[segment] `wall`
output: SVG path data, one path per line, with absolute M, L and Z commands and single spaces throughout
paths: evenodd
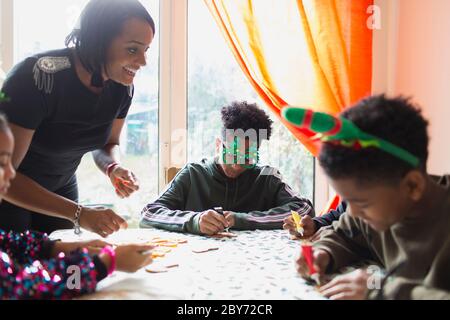
M 382 11 L 382 30 L 375 31 L 374 54 L 374 92 L 385 92 L 389 94 L 401 94 L 413 97 L 416 102 L 424 109 L 424 115 L 430 120 L 430 156 L 428 164 L 429 172 L 437 174 L 450 173 L 450 127 L 447 123 L 450 119 L 450 20 L 447 15 L 450 10 L 450 0 L 376 0 L 375 4 L 379 5 Z
M 430 173 L 439 174 L 450 173 L 450 127 L 447 123 L 450 119 L 450 0 L 375 0 L 375 4 L 381 8 L 382 16 L 382 29 L 374 31 L 374 70 L 373 89 L 374 93 L 386 92 L 391 95 L 401 94 L 412 97 L 422 108 L 425 116 L 430 122 L 429 132 L 431 140 L 428 167 Z
M 450 10 L 450 0 L 399 0 L 398 29 L 398 43 L 396 77 L 394 92 L 401 93 L 414 96 L 415 100 L 423 107 L 425 115 L 431 122 L 430 130 L 431 142 L 430 148 L 429 171 L 433 173 L 450 173 L 450 128 L 449 124 L 450 118 L 450 20 L 448 14 Z

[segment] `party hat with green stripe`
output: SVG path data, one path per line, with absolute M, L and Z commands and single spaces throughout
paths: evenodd
M 328 114 L 320 112 L 315 112 L 309 109 L 293 107 L 287 107 L 282 110 L 283 118 L 296 127 L 306 129 L 317 134 L 311 139 L 317 139 L 326 142 L 337 143 L 342 146 L 357 149 L 373 147 L 384 151 L 408 163 L 414 167 L 418 167 L 420 163 L 419 159 L 406 150 L 387 141 L 365 132 L 360 129 L 351 121 L 342 117 L 338 118 Z

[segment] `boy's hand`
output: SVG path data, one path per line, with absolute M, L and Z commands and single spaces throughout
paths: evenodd
M 328 252 L 324 250 L 319 249 L 315 249 L 313 253 L 314 261 L 314 267 L 319 275 L 319 278 L 323 276 L 330 262 L 331 258 Z M 298 272 L 304 278 L 310 278 L 310 273 L 308 265 L 302 253 L 300 255 L 296 261 L 296 268 Z
M 199 228 L 201 233 L 207 235 L 212 235 L 216 234 L 225 230 L 225 228 L 229 227 L 226 218 L 222 215 L 213 210 L 207 210 L 200 214 L 199 224 Z
M 364 269 L 359 269 L 347 274 L 338 276 L 328 283 L 320 288 L 320 293 L 329 298 L 333 300 L 361 300 L 366 299 L 368 291 L 368 285 L 369 273 Z
M 234 212 L 229 211 L 225 211 L 224 213 L 226 221 L 228 222 L 228 228 L 230 228 L 234 227 L 235 223 L 235 219 Z
M 306 215 L 302 217 L 301 222 L 303 226 L 304 231 L 303 236 L 297 232 L 295 223 L 292 217 L 293 216 L 290 216 L 284 219 L 283 229 L 287 230 L 291 235 L 295 237 L 300 239 L 304 239 L 309 238 L 315 234 L 317 230 L 316 229 L 315 224 L 313 220 L 310 216 Z

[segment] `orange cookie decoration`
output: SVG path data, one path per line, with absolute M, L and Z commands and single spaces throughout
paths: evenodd
M 161 258 L 165 257 L 166 253 L 162 252 L 158 252 L 154 251 L 152 253 L 152 259 Z
M 175 248 L 177 248 L 179 244 L 184 244 L 188 242 L 186 239 L 176 238 L 178 239 L 165 239 L 158 237 L 153 237 L 145 244 L 153 246 L 155 247 L 152 252 L 152 258 L 154 259 L 159 258 L 163 258 Z
M 169 247 L 176 248 L 178 246 L 178 242 L 171 242 L 167 241 L 167 242 L 157 244 L 159 245 L 157 246 L 164 247 Z

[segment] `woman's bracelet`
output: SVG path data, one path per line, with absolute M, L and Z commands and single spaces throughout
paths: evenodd
M 83 207 L 84 206 L 78 205 L 75 214 L 75 219 L 73 220 L 74 226 L 74 231 L 76 235 L 80 235 L 81 233 L 80 219 Z
M 109 164 L 106 169 L 106 174 L 109 178 L 110 176 L 112 171 L 115 167 L 119 165 L 120 164 L 116 162 L 112 162 L 114 163 Z
M 110 258 L 110 265 L 108 269 L 108 276 L 112 274 L 115 271 L 116 267 L 116 254 L 114 249 L 110 246 L 106 246 L 101 250 L 100 254 L 107 254 Z

